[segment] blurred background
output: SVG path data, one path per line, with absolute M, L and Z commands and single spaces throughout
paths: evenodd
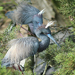
M 44 9 L 45 7 L 45 13 L 43 15 L 43 24 L 47 24 L 48 22 L 52 20 L 56 20 L 56 25 L 50 27 L 52 34 L 57 41 L 62 47 L 59 50 L 56 45 L 53 45 L 49 46 L 49 47 L 45 52 L 40 54 L 40 58 L 44 60 L 46 64 L 47 63 L 48 63 L 48 67 L 53 68 L 55 68 L 55 70 L 53 70 L 53 75 L 75 75 L 75 55 L 74 57 L 75 53 L 75 0 L 24 0 L 25 1 L 29 2 L 27 3 L 39 9 L 40 10 Z M 24 30 L 22 28 L 21 30 L 19 25 L 16 25 L 16 27 L 13 27 L 12 32 L 11 30 L 8 34 L 8 31 L 13 23 L 12 21 L 5 16 L 5 13 L 12 10 L 16 9 L 17 5 L 18 2 L 19 4 L 22 0 L 0 0 L 0 64 L 1 62 L 1 61 L 8 49 L 7 44 L 8 41 L 15 38 L 21 38 L 22 36 L 20 34 L 21 32 L 24 37 L 28 36 L 27 32 Z M 14 75 L 18 75 L 18 74 L 20 75 L 21 73 L 12 69 L 12 70 L 4 68 L 1 68 L 1 64 L 0 66 L 0 75 L 10 75 L 10 74 Z M 26 71 L 25 74 L 26 75 L 32 75 L 31 72 Z M 22 25 L 27 29 L 28 29 L 28 26 L 26 25 Z M 50 70 L 48 74 L 46 72 L 46 75 L 50 75 L 50 73 L 51 75 Z M 43 75 L 43 71 L 39 73 L 41 74 L 39 75 Z M 52 44 L 53 44 L 52 40 L 51 43 Z M 36 72 L 35 74 L 36 75 Z M 38 72 L 37 74 L 38 75 Z

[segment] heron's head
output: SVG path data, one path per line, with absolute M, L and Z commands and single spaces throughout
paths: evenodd
M 41 35 L 39 34 L 43 34 L 50 38 L 51 40 L 55 42 L 55 44 L 56 44 L 60 47 L 59 45 L 55 40 L 51 34 L 51 32 L 49 28 L 49 26 L 50 26 L 56 21 L 52 21 L 50 22 L 45 26 L 43 25 L 36 29 L 35 32 L 35 33 Z
M 33 16 L 33 20 L 32 21 L 34 26 L 34 30 L 35 29 L 42 25 L 43 21 L 43 17 L 42 14 L 44 13 L 44 9 L 42 10 L 37 14 Z
M 35 29 L 42 25 L 43 21 L 42 15 L 34 15 L 33 20 L 33 24 Z

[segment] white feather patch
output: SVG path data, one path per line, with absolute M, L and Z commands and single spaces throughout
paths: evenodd
M 51 21 L 44 27 L 47 28 L 55 23 L 57 21 Z
M 41 10 L 38 14 L 39 15 L 43 14 L 45 11 L 45 9 Z

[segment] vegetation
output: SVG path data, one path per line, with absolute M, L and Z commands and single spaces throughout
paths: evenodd
M 51 66 L 55 67 L 56 71 L 55 70 L 54 75 L 74 75 L 75 73 L 75 43 L 71 42 L 73 41 L 68 41 L 68 39 L 66 39 L 65 43 L 63 43 L 61 48 L 57 48 L 57 46 L 55 45 L 50 46 L 52 45 L 50 45 L 46 50 L 44 53 L 45 54 L 40 54 L 41 58 L 45 60 L 45 62 L 46 62 Z M 66 45 L 65 46 L 65 44 L 66 44 Z
M 72 31 L 74 32 L 75 30 L 75 24 L 74 26 L 75 22 L 74 19 L 75 21 L 75 8 L 74 10 L 75 4 L 75 0 L 70 1 L 72 0 L 64 0 L 66 1 L 62 0 L 53 0 L 53 2 L 57 8 L 60 14 L 64 16 L 64 19 L 67 25 L 65 26 L 68 27 L 73 27 Z
M 53 73 L 54 75 L 75 75 L 75 42 L 72 41 L 72 39 L 66 39 L 65 42 L 61 45 L 61 48 L 57 48 L 57 46 L 56 45 L 51 45 L 43 53 L 40 53 L 40 58 L 44 59 L 46 63 L 47 62 L 51 66 L 55 67 L 56 71 Z M 73 33 L 73 35 L 75 35 L 75 25 L 74 24 L 75 24 L 75 21 L 74 20 L 75 20 L 75 9 L 74 8 L 75 8 L 75 0 L 53 0 L 53 1 L 58 11 L 59 11 L 59 13 L 64 16 L 65 22 L 66 22 L 66 28 L 72 27 L 73 29 L 71 31 Z M 1 60 L 2 60 L 2 58 L 4 57 L 5 53 L 7 52 L 8 48 L 6 47 L 7 46 L 7 43 L 10 40 L 17 37 L 16 34 L 14 32 L 16 32 L 17 30 L 15 27 L 13 28 L 12 32 L 9 33 L 9 34 L 7 32 L 8 29 L 7 29 L 3 33 L 0 33 L 0 75 L 22 75 L 22 73 L 16 70 L 16 71 L 14 69 L 6 69 L 6 67 L 4 67 L 3 68 L 1 67 Z M 16 4 L 12 4 L 12 1 L 7 3 L 0 3 L 1 6 L 0 6 L 0 21 L 3 19 L 5 20 L 5 16 L 4 15 L 6 11 L 7 10 L 15 8 L 15 6 Z M 31 71 L 28 71 L 28 68 L 25 69 L 26 71 L 24 72 L 24 75 L 32 75 L 32 72 Z M 12 4 L 12 6 L 10 6 L 8 8 L 4 9 L 5 5 L 11 5 Z M 14 7 L 12 7 L 13 5 Z M 75 38 L 73 38 L 75 40 Z M 26 66 L 28 66 L 28 64 Z M 36 75 L 35 73 L 34 75 Z M 29 67 L 31 67 L 29 66 Z M 11 8 L 10 7 L 11 7 Z M 3 22 L 3 21 L 2 21 Z M 9 28 L 9 27 L 8 28 Z M 19 28 L 18 29 L 19 29 Z

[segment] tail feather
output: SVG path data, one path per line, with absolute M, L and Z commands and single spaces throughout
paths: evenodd
M 10 11 L 6 13 L 5 16 L 6 16 L 11 19 L 11 17 L 14 15 L 11 15 L 15 12 L 12 11 Z
M 10 55 L 11 49 L 9 49 L 5 56 L 2 60 L 2 62 L 1 66 L 4 67 L 2 66 L 10 67 L 11 62 L 10 61 L 10 57 L 9 59 Z
M 11 67 L 10 62 L 6 62 L 8 63 L 4 62 L 6 63 L 2 62 L 1 67 L 6 66 L 7 67 Z

